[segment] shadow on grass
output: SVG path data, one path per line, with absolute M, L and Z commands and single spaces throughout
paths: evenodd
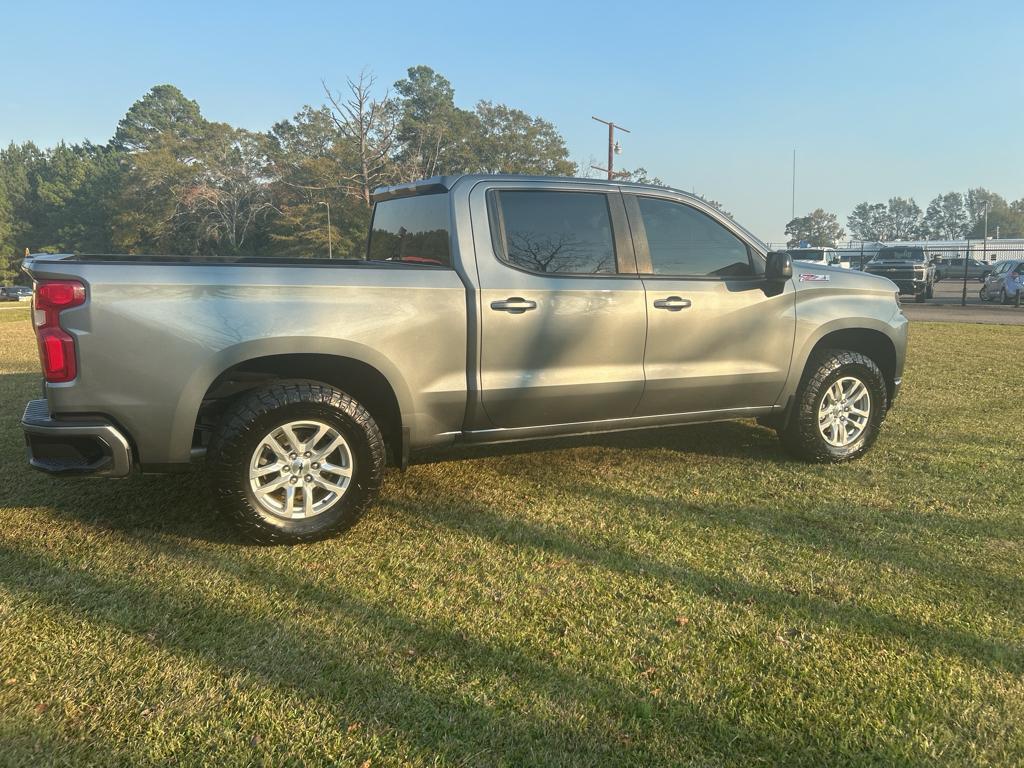
M 141 531 L 218 543 L 245 544 L 244 540 L 219 515 L 210 498 L 201 466 L 179 474 L 163 476 L 133 476 L 120 480 L 97 478 L 56 478 L 28 470 L 22 447 L 23 440 L 18 422 L 15 418 L 7 423 L 8 443 L 16 442 L 19 451 L 5 450 L 0 454 L 0 472 L 19 479 L 0 492 L 0 507 L 47 507 L 60 517 L 108 530 Z M 711 424 L 500 445 L 460 448 L 444 459 L 476 459 L 549 451 L 554 452 L 587 446 L 646 452 L 665 450 L 684 453 L 747 458 L 761 462 L 786 462 L 773 432 L 733 421 Z M 38 381 L 37 375 L 0 376 L 0 382 L 13 378 Z
M 649 737 L 657 730 L 678 736 L 667 743 L 679 746 L 688 734 L 713 755 L 799 757 L 813 764 L 825 756 L 812 733 L 764 736 L 719 718 L 708 719 L 697 702 L 659 700 L 598 677 L 565 670 L 509 644 L 490 644 L 445 626 L 411 619 L 385 608 L 295 577 L 294 570 L 272 566 L 233 574 L 276 594 L 289 593 L 302 600 L 302 610 L 283 609 L 278 615 L 251 615 L 234 605 L 207 597 L 152 589 L 121 576 L 109 580 L 41 553 L 0 546 L 0 580 L 12 596 L 41 600 L 81 620 L 147 639 L 164 650 L 213 664 L 226 674 L 241 673 L 316 701 L 342 731 L 354 721 L 380 726 L 422 755 L 468 764 L 637 765 L 676 764 L 682 753 L 664 754 L 651 750 Z M 374 653 L 351 653 L 318 628 L 303 627 L 305 616 L 325 615 L 362 633 Z M 507 685 L 510 678 L 527 698 L 473 697 L 467 691 Z M 416 667 L 423 659 L 443 668 L 436 686 L 421 683 Z M 877 762 L 892 762 L 895 756 L 881 746 L 864 750 Z M 208 553 L 194 553 L 210 567 L 225 569 L 227 562 Z M 536 706 L 542 699 L 543 718 L 521 705 L 525 702 Z M 192 553 L 181 558 L 194 565 Z
M 445 506 L 403 501 L 385 501 L 386 505 L 413 517 L 423 517 L 466 534 L 508 545 L 540 549 L 589 565 L 628 575 L 653 579 L 683 587 L 692 593 L 709 596 L 731 604 L 756 604 L 777 614 L 780 618 L 798 616 L 810 621 L 876 636 L 897 638 L 926 653 L 937 651 L 1013 672 L 1024 672 L 1024 648 L 947 627 L 924 623 L 893 614 L 886 614 L 852 602 L 842 602 L 811 594 L 796 594 L 637 555 L 625 548 L 592 543 L 579 536 L 568 535 L 558 528 L 507 517 L 482 505 L 460 505 L 455 512 Z M 735 525 L 764 526 L 776 513 L 768 509 L 730 509 L 723 512 L 739 516 Z M 862 556 L 862 549 L 848 538 L 833 545 L 838 554 L 853 559 Z M 816 537 L 802 537 L 787 526 L 774 533 L 780 536 L 793 536 L 797 542 L 816 543 Z M 918 557 L 915 564 L 920 566 L 923 561 Z

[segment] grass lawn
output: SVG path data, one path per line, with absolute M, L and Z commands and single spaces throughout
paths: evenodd
M 1024 346 L 1020 327 L 913 324 L 905 391 L 870 456 L 846 466 L 808 466 L 785 458 L 772 433 L 748 423 L 730 423 L 547 444 L 536 454 L 493 450 L 483 457 L 389 474 L 381 502 L 343 539 L 290 549 L 247 546 L 210 510 L 199 476 L 141 477 L 119 482 L 53 480 L 26 469 L 18 424 L 23 403 L 39 392 L 36 353 L 26 315 L 0 327 L 0 764 L 7 765 L 588 765 L 1021 765 L 1024 761 L 1024 522 L 1022 372 L 1005 366 Z

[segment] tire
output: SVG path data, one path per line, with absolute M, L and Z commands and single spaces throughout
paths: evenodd
M 282 383 L 245 395 L 228 407 L 210 444 L 207 460 L 209 478 L 218 506 L 249 539 L 264 544 L 297 544 L 335 536 L 356 522 L 366 505 L 375 498 L 381 486 L 385 464 L 385 444 L 379 428 L 367 410 L 350 396 L 325 384 L 303 381 Z M 261 472 L 260 478 L 249 479 L 253 472 Z
M 990 300 L 985 287 L 982 287 L 979 292 L 979 297 L 982 302 L 987 302 Z
M 927 287 L 926 289 L 916 294 L 915 295 L 915 303 L 922 303 L 926 300 L 927 292 Z
M 779 434 L 782 443 L 788 452 L 800 459 L 821 463 L 835 463 L 853 460 L 861 456 L 873 445 L 888 408 L 888 394 L 884 377 L 875 362 L 861 353 L 842 350 L 823 350 L 809 360 L 786 426 Z M 841 434 L 850 436 L 846 424 L 853 425 L 859 417 L 852 411 L 844 411 L 840 406 L 833 414 L 836 418 L 836 424 L 821 426 L 822 409 L 828 405 L 826 398 L 836 391 L 833 387 L 839 382 L 844 391 L 855 392 L 850 380 L 855 380 L 862 385 L 867 396 L 866 402 L 859 396 L 852 405 L 868 412 L 857 433 L 846 443 L 839 439 Z M 823 432 L 830 432 L 835 440 L 828 440 Z M 848 419 L 841 427 L 837 420 L 844 417 Z

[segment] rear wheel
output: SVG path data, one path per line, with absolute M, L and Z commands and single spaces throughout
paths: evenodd
M 312 382 L 279 384 L 242 398 L 228 409 L 211 443 L 207 461 L 218 505 L 250 539 L 268 544 L 309 542 L 335 535 L 353 524 L 380 487 L 385 463 L 385 447 L 379 428 L 364 407 L 338 389 Z
M 990 300 L 985 287 L 982 287 L 979 292 L 979 297 L 981 301 L 986 302 Z
M 873 360 L 857 352 L 838 350 L 825 350 L 815 356 L 809 362 L 798 392 L 788 424 L 779 432 L 782 443 L 788 451 L 797 457 L 816 462 L 841 462 L 857 458 L 867 451 L 874 442 L 888 407 L 888 395 L 883 375 Z

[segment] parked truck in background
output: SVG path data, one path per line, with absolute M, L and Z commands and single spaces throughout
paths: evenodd
M 923 248 L 916 246 L 887 246 L 879 249 L 872 261 L 867 264 L 865 271 L 870 274 L 882 276 L 891 280 L 899 287 L 900 293 L 914 296 L 915 300 L 919 303 L 934 297 L 934 284 L 936 280 L 936 266 L 927 259 Z
M 34 316 L 45 380 L 45 398 L 29 402 L 22 420 L 32 466 L 56 474 L 127 475 L 132 472 L 171 472 L 202 463 L 218 506 L 259 542 L 303 542 L 338 533 L 351 523 L 379 489 L 386 464 L 403 467 L 461 446 L 752 417 L 777 431 L 787 451 L 809 461 L 846 461 L 868 451 L 902 383 L 907 324 L 890 280 L 773 253 L 742 227 L 693 195 L 659 187 L 588 180 L 503 176 L 440 177 L 377 190 L 365 260 L 33 255 L 23 265 L 35 282 Z

